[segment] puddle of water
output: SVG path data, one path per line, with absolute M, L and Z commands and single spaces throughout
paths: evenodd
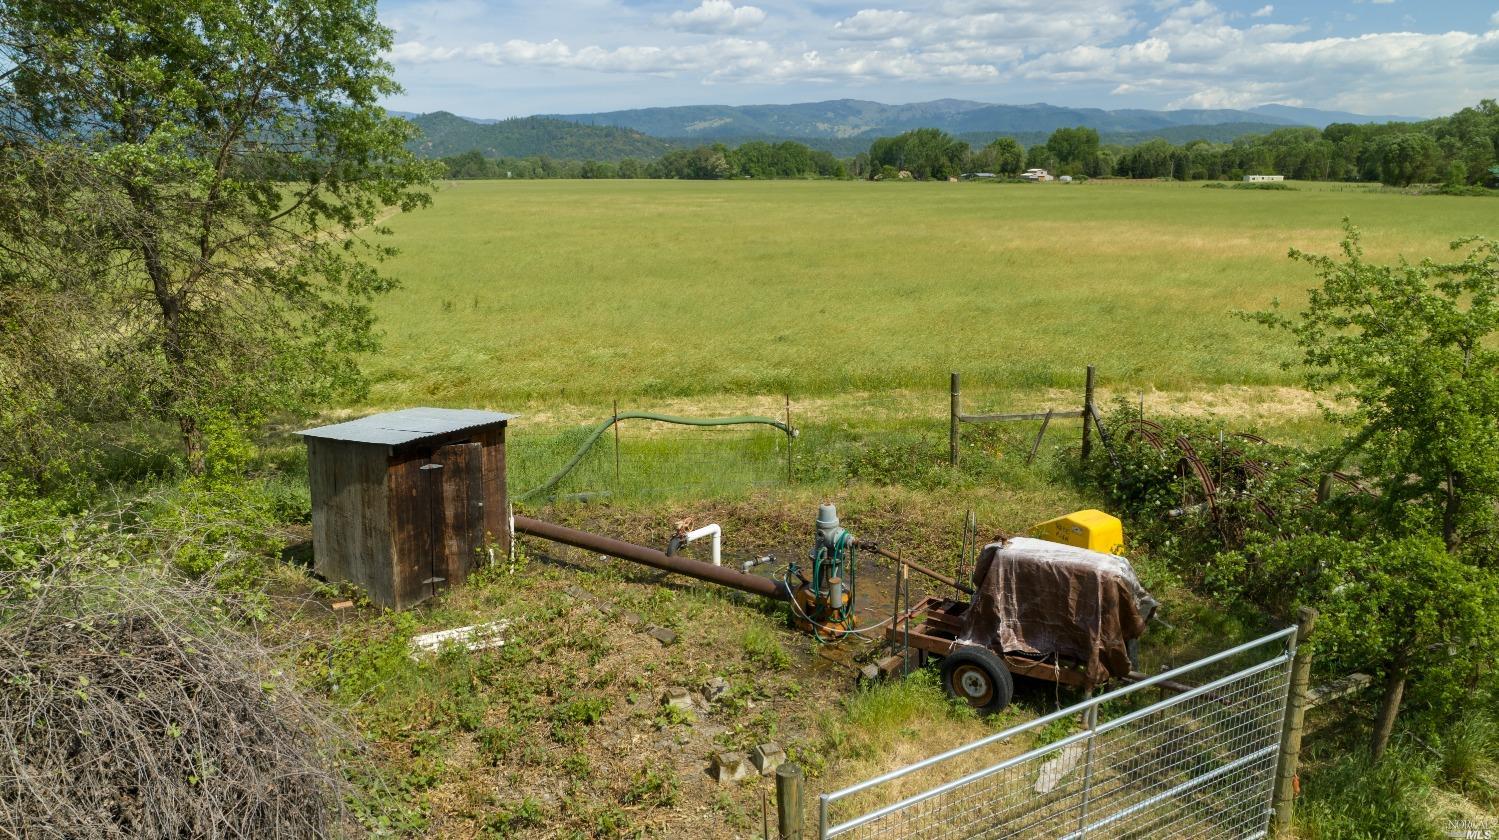
M 870 553 L 861 553 L 857 573 L 857 588 L 855 608 L 859 628 L 871 628 L 863 635 L 850 635 L 838 641 L 818 645 L 814 666 L 818 669 L 837 668 L 855 671 L 871 660 L 884 645 L 884 634 L 894 615 L 895 606 L 896 575 L 894 562 Z M 909 572 L 907 579 L 910 591 L 909 603 L 914 604 L 927 594 L 966 597 L 918 573 Z

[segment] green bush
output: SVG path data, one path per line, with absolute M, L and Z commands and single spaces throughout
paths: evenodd
M 1455 184 L 1443 184 L 1421 193 L 1427 195 L 1441 195 L 1470 197 L 1499 196 L 1499 190 L 1490 189 L 1477 185 Z
M 33 485 L 23 479 L 0 472 L 0 572 L 24 570 L 36 566 L 50 546 L 62 540 L 70 525 L 66 520 L 68 506 L 56 497 L 37 494 Z

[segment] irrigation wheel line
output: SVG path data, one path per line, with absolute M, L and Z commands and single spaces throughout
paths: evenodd
M 517 500 L 524 501 L 549 493 L 575 468 L 581 463 L 595 443 L 616 423 L 629 419 L 641 419 L 687 426 L 706 427 L 741 425 L 767 425 L 776 428 L 791 438 L 796 437 L 797 432 L 783 421 L 761 416 L 744 416 L 713 418 L 687 418 L 650 412 L 632 411 L 611 415 L 593 428 L 570 460 L 559 470 L 540 485 L 519 495 Z

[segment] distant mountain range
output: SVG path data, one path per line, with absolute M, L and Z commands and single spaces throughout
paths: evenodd
M 900 105 L 845 99 L 785 105 L 735 106 L 708 105 L 641 109 L 585 114 L 551 114 L 546 117 L 590 125 L 623 127 L 660 137 L 718 138 L 756 135 L 810 138 L 837 138 L 893 134 L 919 127 L 935 127 L 951 133 L 982 132 L 1050 132 L 1058 128 L 1082 126 L 1105 132 L 1149 132 L 1176 127 L 1250 123 L 1323 128 L 1333 122 L 1412 121 L 1416 118 L 1366 116 L 1271 104 L 1252 109 L 1116 110 L 1062 107 L 1047 104 L 1005 105 L 950 99 Z
M 1251 113 L 1288 120 L 1296 124 L 1306 125 L 1322 129 L 1334 123 L 1351 123 L 1358 124 L 1400 122 L 1421 122 L 1425 118 L 1389 115 L 1365 115 L 1340 111 L 1330 111 L 1277 104 L 1268 104 L 1249 109 Z
M 871 139 L 923 127 L 939 128 L 976 144 L 1004 134 L 1030 146 L 1058 128 L 1080 126 L 1098 129 L 1104 142 L 1128 145 L 1159 137 L 1178 143 L 1200 138 L 1219 142 L 1296 125 L 1321 129 L 1334 122 L 1364 123 L 1420 120 L 1412 117 L 1373 116 L 1272 104 L 1249 109 L 1117 110 L 1061 107 L 1046 104 L 1003 105 L 953 99 L 898 105 L 845 99 L 784 105 L 732 106 L 712 105 L 653 108 L 582 114 L 556 114 L 501 120 L 461 117 L 444 111 L 422 115 L 394 112 L 421 127 L 424 136 L 413 148 L 428 156 L 447 156 L 477 150 L 489 157 L 547 155 L 557 158 L 608 160 L 656 157 L 671 149 L 718 141 L 732 146 L 751 140 L 795 140 L 845 157 L 867 148 Z
M 630 129 L 611 126 L 594 126 L 538 117 L 517 118 L 479 123 L 444 111 L 406 117 L 422 131 L 422 137 L 412 144 L 413 150 L 426 157 L 446 157 L 476 150 L 489 158 L 545 156 L 561 159 L 615 161 L 625 158 L 655 159 L 677 144 Z

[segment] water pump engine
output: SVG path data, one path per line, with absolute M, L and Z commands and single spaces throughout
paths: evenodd
M 813 547 L 808 556 L 810 566 L 805 570 L 794 562 L 789 565 L 787 584 L 793 588 L 793 616 L 796 626 L 823 639 L 837 638 L 856 627 L 855 606 L 857 561 L 854 536 L 840 526 L 835 506 L 825 503 L 819 507 Z

